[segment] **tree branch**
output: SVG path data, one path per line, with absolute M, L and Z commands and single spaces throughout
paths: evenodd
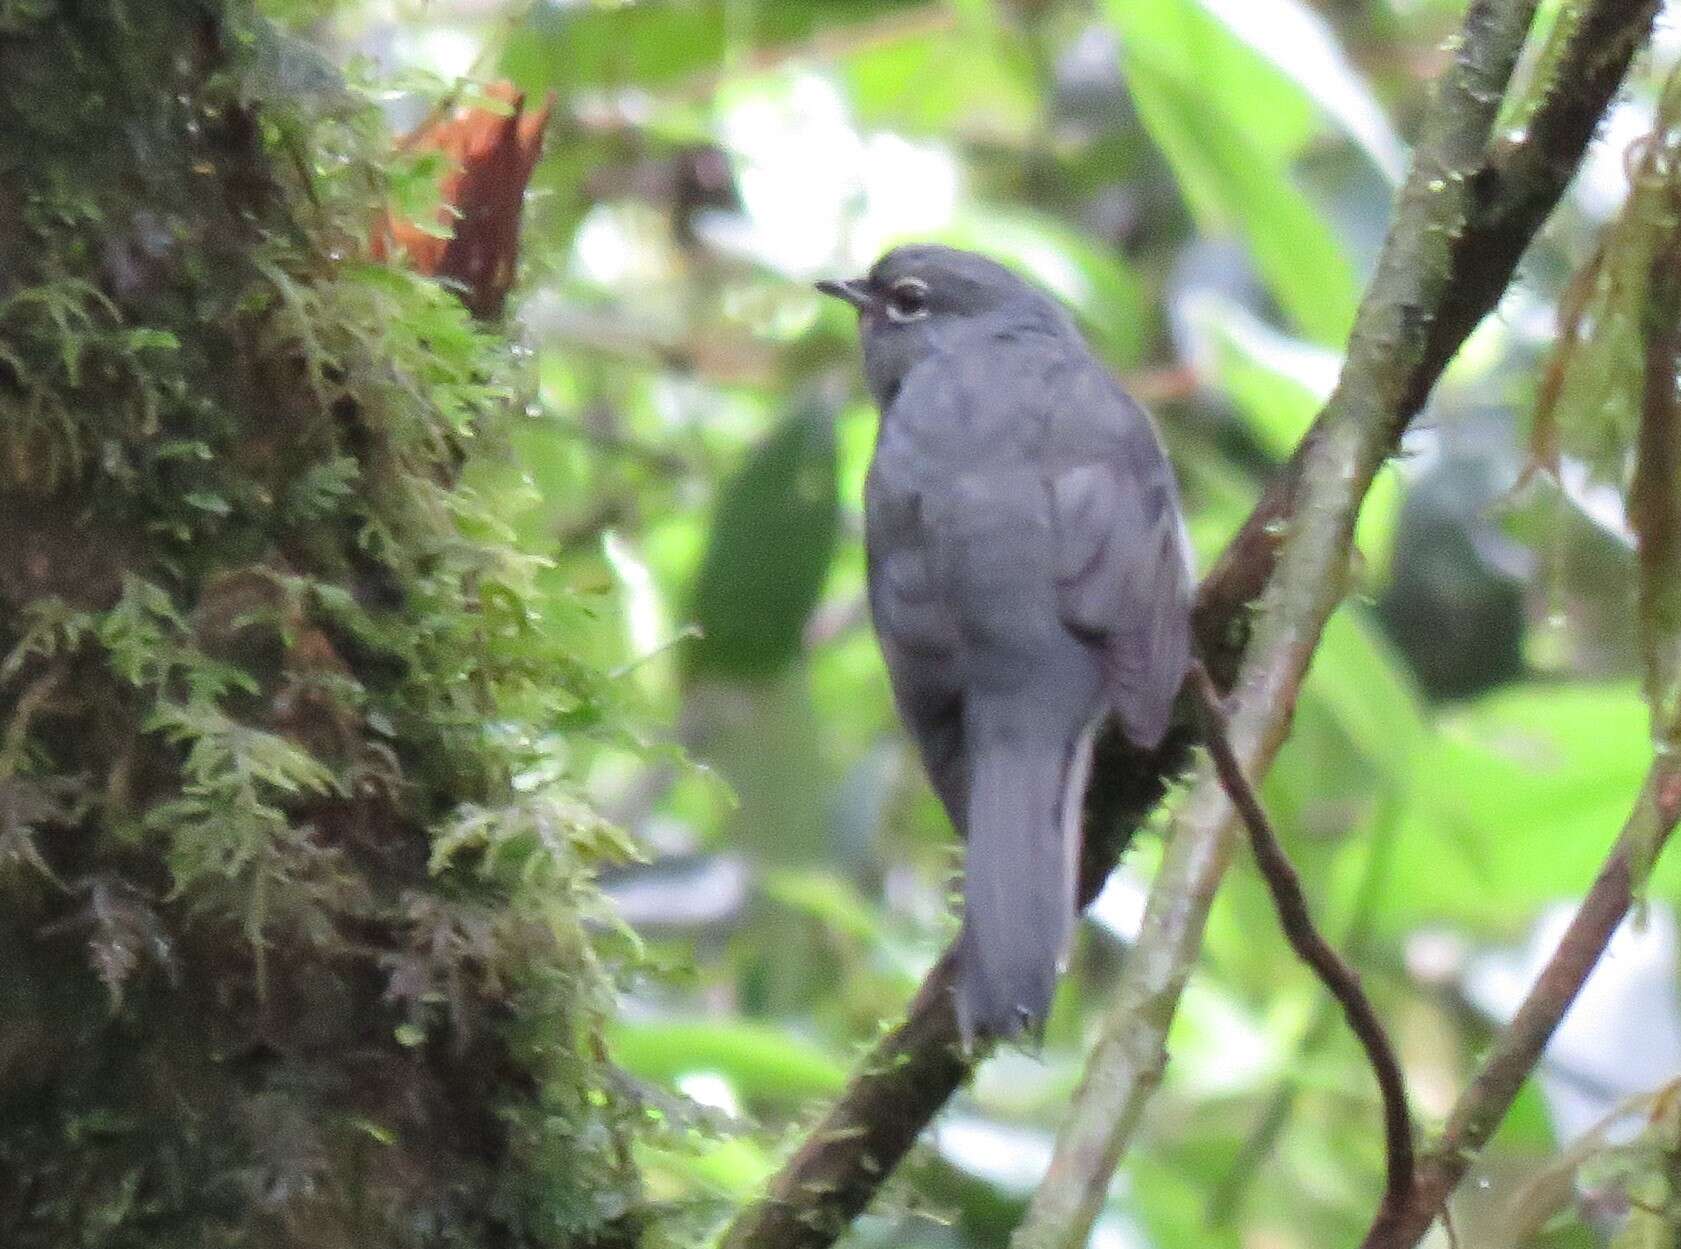
M 1302 620 L 1321 622 L 1335 602 L 1354 505 L 1459 344 L 1502 293 L 1523 250 L 1566 187 L 1595 125 L 1652 18 L 1656 0 L 1591 0 L 1582 24 L 1604 31 L 1593 63 L 1566 65 L 1559 90 L 1536 110 L 1526 134 L 1490 153 L 1488 132 L 1534 9 L 1533 0 L 1477 0 L 1467 16 L 1459 50 L 1429 117 L 1394 229 L 1362 310 L 1340 388 L 1200 589 L 1194 618 L 1200 652 L 1217 684 L 1229 687 L 1247 645 L 1249 610 L 1271 578 L 1282 537 L 1308 497 L 1332 509 L 1300 532 L 1320 540 L 1314 564 L 1328 575 L 1283 583 L 1321 593 Z M 723 1235 L 720 1249 L 825 1249 L 861 1210 L 983 1053 L 961 1057 L 950 993 L 953 963 L 949 950 L 929 973 L 902 1023 L 879 1040 L 839 1099 L 773 1178 L 765 1195 L 745 1209 Z M 1207 904 L 1227 857 L 1222 803 L 1211 837 L 1174 836 L 1158 879 L 1184 886 L 1177 898 L 1152 892 L 1155 924 L 1180 908 L 1187 942 L 1146 947 L 1129 960 L 1131 1001 L 1149 1032 L 1110 1028 L 1102 1045 L 1138 1048 L 1132 1084 L 1140 1095 L 1122 1100 L 1115 1150 L 1128 1138 L 1150 1078 L 1163 1062 L 1160 1039 L 1195 950 Z M 1081 897 L 1089 902 L 1136 828 L 1189 758 L 1190 733 L 1178 733 L 1154 753 L 1139 754 L 1110 733 L 1100 742 L 1088 797 Z M 1296 634 L 1274 627 L 1265 664 L 1245 681 L 1242 708 L 1276 708 L 1280 719 L 1267 736 L 1275 749 L 1319 625 Z M 1238 723 L 1239 755 L 1254 774 L 1258 739 L 1252 709 Z M 1298 568 L 1310 557 L 1299 541 Z M 1180 824 L 1202 808 L 1193 801 Z

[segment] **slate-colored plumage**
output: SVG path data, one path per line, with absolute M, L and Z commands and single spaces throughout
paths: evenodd
M 889 251 L 863 280 L 819 284 L 858 307 L 868 381 L 883 418 L 865 493 L 870 605 L 899 710 L 915 738 L 935 789 L 968 847 L 957 1009 L 965 1036 L 1010 1037 L 1043 1021 L 1073 929 L 1082 801 L 1095 729 L 1112 713 L 1132 742 L 1149 748 L 1161 740 L 1189 662 L 1189 581 L 1174 477 L 1148 417 L 1091 354 L 1062 307 L 1003 267 L 975 254 L 932 245 Z

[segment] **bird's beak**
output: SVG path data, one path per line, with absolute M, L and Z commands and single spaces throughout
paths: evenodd
M 874 302 L 874 296 L 866 279 L 832 280 L 825 279 L 814 284 L 819 292 L 848 302 L 861 311 L 871 306 Z

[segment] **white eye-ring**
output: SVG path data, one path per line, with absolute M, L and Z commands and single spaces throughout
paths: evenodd
M 894 322 L 903 323 L 921 319 L 929 314 L 928 297 L 928 285 L 919 278 L 905 277 L 894 282 L 887 295 L 885 306 L 888 318 Z

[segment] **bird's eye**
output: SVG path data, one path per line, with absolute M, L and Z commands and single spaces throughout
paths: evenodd
M 901 323 L 917 320 L 929 313 L 927 284 L 916 278 L 902 278 L 893 284 L 889 291 L 885 304 L 889 319 Z

